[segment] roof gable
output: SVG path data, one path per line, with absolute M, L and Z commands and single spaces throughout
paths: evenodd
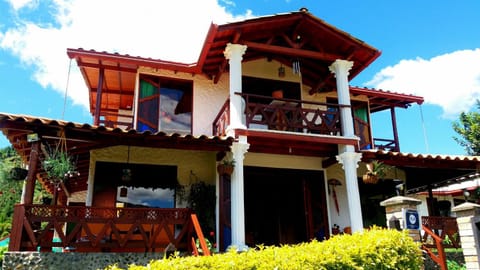
M 312 15 L 305 10 L 272 16 L 267 16 L 219 26 L 212 24 L 199 59 L 198 65 L 205 74 L 217 81 L 222 73 L 228 70 L 228 63 L 223 54 L 225 48 L 228 43 L 235 43 L 247 45 L 247 49 L 242 61 L 250 61 L 261 58 L 273 59 L 288 66 L 292 65 L 292 61 L 299 61 L 301 68 L 303 83 L 312 87 L 312 92 L 320 91 L 325 87 L 335 87 L 334 75 L 327 69 L 335 59 L 346 59 L 354 62 L 354 66 L 350 72 L 350 80 L 358 74 L 380 55 L 380 51 L 372 47 L 360 40 L 326 23 L 322 20 Z

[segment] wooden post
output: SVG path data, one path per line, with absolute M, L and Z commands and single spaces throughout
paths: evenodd
M 14 208 L 14 212 L 12 222 L 12 228 L 10 233 L 10 237 L 8 250 L 11 251 L 20 251 L 22 239 L 23 223 L 23 221 L 25 217 L 25 210 L 24 205 L 15 205 Z
M 38 164 L 38 158 L 40 147 L 40 141 L 36 141 L 32 143 L 32 144 L 29 161 L 29 168 L 26 181 L 24 196 L 21 201 L 25 204 L 32 204 L 34 195 L 35 184 L 36 180 L 36 176 Z
M 99 74 L 97 89 L 96 104 L 94 115 L 94 125 L 98 126 L 100 121 L 100 115 L 102 100 L 102 92 L 104 76 L 104 69 L 100 67 Z
M 395 107 L 391 107 L 390 109 L 391 111 L 391 116 L 393 132 L 394 139 L 395 143 L 395 147 L 394 151 L 399 152 L 400 152 L 399 139 L 398 135 L 398 131 L 396 121 Z

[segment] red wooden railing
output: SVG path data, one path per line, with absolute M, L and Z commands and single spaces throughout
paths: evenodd
M 270 130 L 276 130 L 300 133 L 305 133 L 331 135 L 341 135 L 340 108 L 345 105 L 281 98 L 277 98 L 252 94 L 236 93 L 242 96 L 245 102 L 245 124 L 247 128 L 258 128 Z M 354 121 L 355 135 L 360 138 L 359 149 L 380 149 L 388 151 L 399 151 L 399 144 L 398 140 L 394 140 L 377 138 L 372 138 L 370 124 L 354 116 Z M 227 127 L 230 123 L 230 103 L 228 98 L 213 121 L 213 135 L 218 136 L 225 136 Z
M 445 248 L 460 248 L 461 246 L 458 233 L 458 225 L 456 219 L 452 217 L 430 216 L 422 216 L 422 229 L 424 232 L 422 238 L 422 247 L 432 259 L 435 262 L 439 265 L 442 270 L 448 270 L 447 265 L 445 252 Z M 432 250 L 436 248 L 437 254 Z
M 202 250 L 202 254 L 205 256 L 210 256 L 210 251 L 209 247 L 208 247 L 202 231 L 198 220 L 196 215 L 192 213 L 191 218 L 194 229 L 196 233 Z M 197 256 L 200 254 L 197 248 L 196 242 L 194 237 L 192 237 L 192 246 L 193 254 Z
M 335 135 L 340 134 L 340 117 L 339 108 L 341 105 L 335 104 L 296 100 L 295 99 L 275 98 L 251 94 L 241 94 L 245 101 L 245 123 L 248 129 L 255 125 L 264 126 L 265 129 L 309 133 Z M 225 130 L 229 123 L 229 100 L 227 100 L 216 117 L 213 123 L 213 134 L 218 136 L 225 135 Z
M 205 240 L 196 216 L 188 209 L 133 208 L 119 208 L 46 206 L 46 205 L 20 205 L 15 206 L 11 235 L 9 246 L 9 251 L 24 251 L 33 250 L 48 251 L 55 247 L 70 251 L 93 252 L 145 252 L 164 251 L 168 245 L 172 245 L 178 250 L 193 251 L 195 247 L 191 247 L 188 239 L 197 236 L 204 250 Z
M 213 123 L 213 132 L 212 134 L 216 136 L 225 136 L 226 134 L 226 129 L 227 127 L 230 123 L 230 99 L 227 99 L 226 101 L 220 110 Z
M 374 144 L 375 148 L 382 149 L 382 150 L 399 152 L 400 151 L 399 147 L 399 143 L 397 141 L 388 139 L 374 138 Z

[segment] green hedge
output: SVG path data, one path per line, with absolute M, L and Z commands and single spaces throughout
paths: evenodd
M 406 269 L 413 270 L 422 268 L 423 264 L 422 255 L 418 244 L 413 241 L 406 232 L 374 228 L 373 229 L 351 235 L 340 235 L 323 242 L 314 241 L 296 245 L 287 245 L 280 247 L 261 247 L 238 253 L 234 250 L 222 254 L 218 254 L 208 257 L 173 257 L 161 260 L 153 261 L 148 266 L 141 266 L 131 265 L 128 269 L 133 270 L 192 269 L 283 269 L 360 269 L 364 270 L 373 269 Z M 111 266 L 106 269 L 115 270 L 121 269 L 115 266 Z

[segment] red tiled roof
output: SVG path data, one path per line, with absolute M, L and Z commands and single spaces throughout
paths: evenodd
M 409 153 L 397 152 L 381 150 L 363 150 L 362 152 L 364 156 L 371 157 L 380 157 L 383 159 L 393 158 L 402 159 L 418 159 L 438 161 L 446 160 L 453 161 L 479 162 L 480 162 L 480 156 L 456 155 L 452 155 L 430 154 L 423 154 Z
M 102 126 L 97 126 L 47 118 L 4 113 L 0 113 L 0 129 L 10 142 L 22 158 L 25 163 L 29 164 L 32 143 L 27 142 L 27 134 L 37 133 L 41 140 L 43 146 L 52 148 L 56 147 L 62 137 L 59 135 L 63 130 L 67 142 L 68 152 L 76 157 L 77 163 L 77 169 L 81 175 L 68 183 L 68 189 L 72 192 L 80 191 L 86 189 L 87 178 L 89 173 L 90 150 L 95 149 L 118 145 L 124 145 L 157 148 L 164 148 L 221 152 L 228 151 L 234 139 L 230 137 L 223 137 L 202 135 L 198 136 L 186 135 L 181 135 L 176 133 L 168 134 L 161 132 L 154 133 L 147 131 L 143 132 L 132 129 L 128 130 L 117 128 L 110 128 Z M 49 182 L 43 180 L 40 175 L 41 181 L 44 185 L 46 189 L 52 192 L 53 188 Z M 40 151 L 40 160 L 44 159 L 44 151 Z M 37 168 L 42 168 L 38 164 Z
M 368 88 L 355 86 L 350 86 L 350 93 L 355 96 L 356 95 L 364 95 L 368 97 L 371 112 L 375 112 L 391 108 L 392 107 L 398 107 L 405 108 L 409 107 L 412 103 L 423 104 L 424 100 L 423 97 L 411 95 L 412 94 L 405 94 L 379 89 Z

